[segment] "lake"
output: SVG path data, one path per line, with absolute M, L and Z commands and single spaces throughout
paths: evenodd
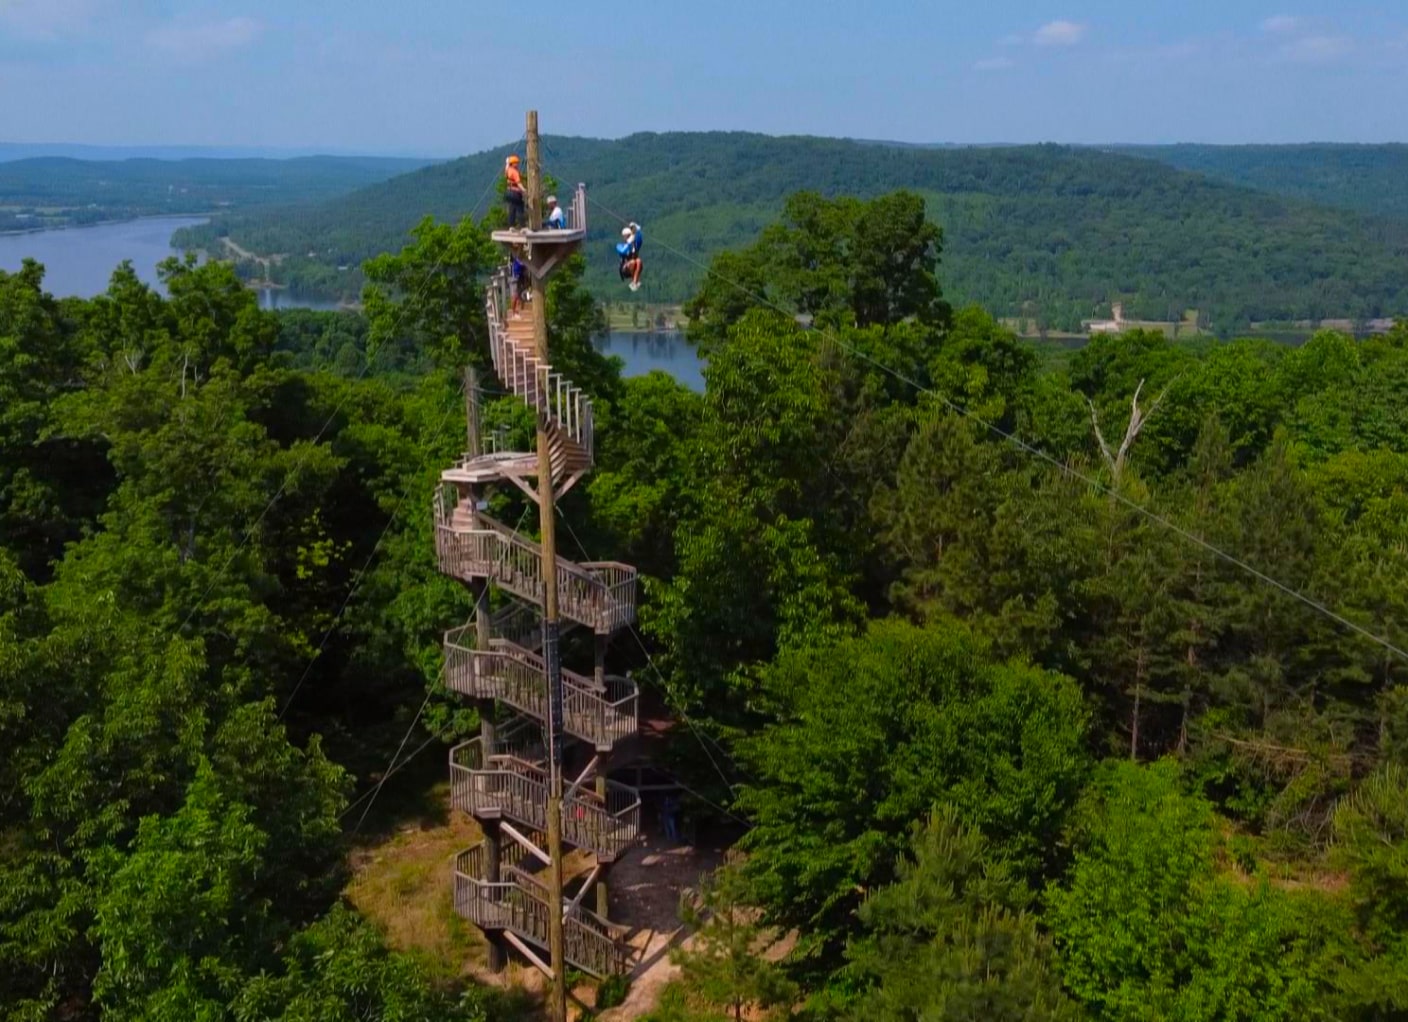
M 612 333 L 596 344 L 597 350 L 604 354 L 618 356 L 626 363 L 622 374 L 627 377 L 643 375 L 657 368 L 671 375 L 688 388 L 700 392 L 704 391 L 703 365 L 693 347 L 689 345 L 681 333 Z
M 45 288 L 57 297 L 91 297 L 106 290 L 113 271 L 124 260 L 131 260 L 138 276 L 147 283 L 157 284 L 156 267 L 161 261 L 177 253 L 171 248 L 170 238 L 177 229 L 207 223 L 207 217 L 155 217 L 115 223 L 0 236 L 0 270 L 17 271 L 25 258 L 34 258 L 46 267 Z
M 158 288 L 157 265 L 170 256 L 182 254 L 171 247 L 170 240 L 176 230 L 206 223 L 209 218 L 189 216 L 147 218 L 89 226 L 0 235 L 0 270 L 17 271 L 25 258 L 33 258 L 45 266 L 45 289 L 57 297 L 92 297 L 106 290 L 113 272 L 123 260 L 130 260 L 139 278 Z M 305 300 L 276 289 L 260 292 L 260 305 L 265 308 L 337 308 L 337 302 Z
M 175 252 L 170 244 L 171 235 L 180 228 L 206 223 L 207 217 L 149 217 L 125 222 L 0 236 L 0 270 L 17 271 L 25 258 L 34 258 L 46 267 L 45 288 L 57 297 L 90 297 L 106 291 L 112 272 L 124 260 L 130 260 L 140 279 L 158 287 L 156 267 Z M 616 333 L 597 343 L 598 351 L 623 358 L 626 376 L 642 375 L 656 369 L 664 370 L 695 391 L 703 391 L 702 363 L 680 333 L 646 334 Z M 289 308 L 334 309 L 338 303 L 305 299 L 278 289 L 260 292 L 260 305 L 266 309 Z

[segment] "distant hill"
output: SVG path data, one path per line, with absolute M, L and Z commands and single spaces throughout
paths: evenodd
M 21 143 L 0 141 L 0 162 L 47 157 L 63 157 L 91 161 L 119 161 L 137 159 L 179 160 L 190 159 L 269 159 L 282 160 L 312 156 L 389 158 L 396 159 L 406 157 L 423 164 L 435 161 L 420 154 L 387 153 L 373 154 L 316 147 L 287 148 L 256 146 L 140 145 L 99 145 L 68 143 Z
M 946 235 L 942 278 L 951 299 L 980 302 L 1001 315 L 1029 315 L 1057 328 L 1076 328 L 1082 318 L 1106 314 L 1112 301 L 1123 300 L 1129 318 L 1176 319 L 1194 308 L 1223 331 L 1243 328 L 1248 321 L 1378 317 L 1408 311 L 1408 280 L 1402 272 L 1408 226 L 1249 190 L 1123 153 L 1051 145 L 968 148 L 896 147 L 838 140 L 731 133 L 640 134 L 617 141 L 546 138 L 544 163 L 565 189 L 577 179 L 589 183 L 592 211 L 591 282 L 602 295 L 617 295 L 610 242 L 619 225 L 613 214 L 638 219 L 646 228 L 647 283 L 639 298 L 669 302 L 689 295 L 712 253 L 747 242 L 777 214 L 786 195 L 800 189 L 867 196 L 902 187 L 920 191 Z M 257 253 L 296 253 L 284 266 L 293 284 L 315 290 L 356 290 L 356 273 L 332 271 L 404 244 L 408 228 L 426 213 L 446 220 L 464 215 L 495 184 L 507 148 L 500 148 L 402 176 L 326 203 L 230 217 L 185 235 L 193 243 L 222 232 Z
M 118 161 L 99 161 L 50 156 L 0 162 L 0 229 L 73 224 L 125 216 L 203 212 L 225 208 L 249 210 L 272 205 L 320 202 L 423 167 L 432 162 L 424 159 L 316 156 L 287 159 L 129 159 Z
M 1149 159 L 1183 170 L 1195 172 L 1213 179 L 1280 195 L 1335 207 L 1408 219 L 1408 144 L 1363 145 L 1330 144 L 1222 146 L 1187 144 L 1167 146 L 1110 146 L 1107 151 Z

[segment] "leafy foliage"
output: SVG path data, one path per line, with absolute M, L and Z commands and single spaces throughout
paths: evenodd
M 682 984 L 689 994 L 709 1005 L 726 1009 L 736 1022 L 741 1022 L 746 1010 L 749 1018 L 758 1017 L 758 1012 L 786 1005 L 795 995 L 795 987 L 786 978 L 773 950 L 779 936 L 777 930 L 758 924 L 757 913 L 742 901 L 746 888 L 741 877 L 733 869 L 725 868 L 706 881 L 699 893 L 682 907 L 685 922 L 697 928 L 691 947 L 672 950 L 671 960 L 680 967 Z
M 1020 872 L 1038 876 L 1047 865 L 1066 812 L 1079 791 L 1086 768 L 1083 713 L 1078 692 L 1068 680 L 1019 664 L 993 664 L 981 643 L 955 628 L 922 630 L 899 624 L 876 624 L 865 637 L 786 654 L 764 673 L 764 693 L 779 722 L 738 743 L 740 755 L 754 778 L 738 799 L 755 824 L 742 843 L 750 855 L 745 868 L 772 919 L 799 927 L 816 953 L 834 953 L 865 893 L 892 881 L 912 823 L 938 802 L 952 802 L 966 820 L 1003 847 Z
M 1059 365 L 1043 364 L 986 310 L 945 305 L 963 271 L 952 218 L 941 237 L 922 187 L 890 196 L 795 195 L 753 246 L 715 257 L 720 274 L 695 296 L 694 336 L 709 358 L 702 396 L 658 376 L 628 381 L 591 346 L 602 321 L 584 288 L 591 262 L 573 259 L 545 292 L 556 365 L 595 398 L 598 470 L 562 504 L 564 554 L 635 561 L 645 570 L 639 643 L 621 643 L 648 695 L 689 721 L 663 755 L 700 799 L 746 824 L 743 871 L 720 878 L 701 945 L 657 1017 L 711 1019 L 763 1004 L 812 1018 L 1393 1018 L 1404 1012 L 1404 777 L 1408 706 L 1402 690 L 1408 560 L 1408 327 L 1365 342 L 1327 331 L 1293 352 L 1254 342 L 1174 344 L 1145 331 L 1098 339 Z M 419 705 L 430 735 L 463 735 L 475 713 L 437 690 L 442 629 L 468 613 L 464 593 L 437 574 L 424 498 L 461 446 L 463 366 L 487 363 L 480 285 L 496 259 L 482 223 L 422 221 L 409 248 L 371 264 L 366 316 L 262 313 L 229 266 L 167 263 L 165 298 L 120 267 L 103 297 L 54 302 L 36 265 L 0 277 L 0 906 L 0 1014 L 5 1018 L 489 1018 L 510 1010 L 471 986 L 446 986 L 336 905 L 345 870 L 341 820 L 355 780 L 381 770 Z M 992 186 L 1052 174 L 1093 208 L 1120 209 L 1148 168 L 1086 189 L 1079 152 L 955 155 L 949 168 L 1004 167 Z M 485 393 L 485 425 L 526 446 L 531 424 L 521 404 Z M 643 140 L 639 174 L 621 188 L 673 180 L 653 140 Z M 756 954 L 761 933 L 797 931 L 794 952 L 778 962 Z M 534 528 L 522 495 L 506 488 L 492 498 L 505 519 Z M 725 201 L 746 173 L 792 174 L 744 166 L 701 187 Z M 569 642 L 565 658 L 586 668 L 590 643 Z M 455 185 L 454 165 L 426 177 Z
M 1337 935 L 1324 917 L 1330 913 L 1315 896 L 1294 900 L 1259 882 L 1248 889 L 1215 873 L 1213 815 L 1207 802 L 1181 792 L 1176 768 L 1165 762 L 1148 768 L 1122 764 L 1109 771 L 1102 786 L 1103 802 L 1080 831 L 1068 886 L 1048 891 L 1050 925 L 1061 956 L 1061 971 L 1068 988 L 1099 1018 L 1140 1019 L 1279 1019 L 1336 1017 L 1331 1000 Z
M 966 827 L 952 807 L 941 807 L 921 826 L 915 825 L 911 854 L 898 863 L 896 881 L 867 900 L 860 912 L 864 935 L 848 951 L 853 973 L 874 984 L 848 1013 L 852 1019 L 900 1022 L 911 1019 L 956 1020 L 978 1018 L 1029 1022 L 1080 1018 L 1080 1014 L 1062 992 L 1053 969 L 1049 943 L 1038 933 L 1036 916 L 1029 911 L 1031 893 L 974 828 Z

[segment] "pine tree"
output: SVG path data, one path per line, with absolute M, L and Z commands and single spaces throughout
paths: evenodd
M 746 883 L 737 871 L 726 866 L 703 884 L 697 898 L 686 900 L 681 909 L 685 923 L 699 928 L 690 945 L 672 951 L 671 959 L 680 967 L 685 988 L 691 994 L 710 1005 L 729 1009 L 735 1022 L 742 1022 L 744 1011 L 765 1010 L 786 1004 L 797 992 L 780 965 L 768 955 L 780 936 L 776 929 L 760 923 L 761 912 L 745 904 Z

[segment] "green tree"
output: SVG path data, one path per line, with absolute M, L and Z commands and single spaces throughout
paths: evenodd
M 1385 766 L 1364 781 L 1352 797 L 1342 801 L 1335 815 L 1336 858 L 1351 873 L 1350 899 L 1360 930 L 1371 952 L 1360 968 L 1351 972 L 1347 984 L 1347 999 L 1358 1019 L 1395 1019 L 1408 1012 L 1408 770 L 1397 764 Z
M 1028 910 L 1032 894 L 976 829 L 963 824 L 954 807 L 941 805 L 922 826 L 915 824 L 910 853 L 898 862 L 896 882 L 875 892 L 859 909 L 864 934 L 849 948 L 850 970 L 874 985 L 848 1013 L 857 1022 L 897 1022 L 981 1019 L 1030 1021 L 1076 1019 L 1081 1015 L 1060 989 L 1047 939 L 1038 932 L 1036 916 Z
M 698 491 L 688 499 L 674 542 L 678 571 L 667 583 L 649 586 L 651 604 L 642 622 L 665 646 L 659 662 L 676 689 L 730 723 L 739 724 L 751 714 L 756 687 L 749 670 L 772 658 L 777 650 L 851 632 L 864 612 L 851 590 L 855 550 L 828 499 L 833 490 L 829 461 L 844 433 L 830 400 L 837 373 L 821 361 L 816 338 L 757 312 L 733 330 L 728 344 L 711 359 L 701 421 L 692 436 L 689 474 Z
M 487 327 L 484 316 L 482 283 L 497 261 L 498 254 L 485 229 L 466 216 L 453 224 L 439 223 L 426 215 L 411 232 L 414 241 L 394 254 L 386 253 L 369 260 L 364 268 L 369 282 L 363 296 L 370 328 L 370 358 L 377 358 L 382 348 L 408 345 L 416 352 L 427 352 L 442 371 L 454 372 L 467 363 L 489 366 Z M 392 351 L 390 358 L 404 358 L 407 353 Z
M 691 996 L 711 1006 L 725 1008 L 736 1022 L 742 1022 L 746 1010 L 750 1019 L 758 1012 L 785 1006 L 797 992 L 772 953 L 780 935 L 776 929 L 759 924 L 757 911 L 745 904 L 746 884 L 733 867 L 726 867 L 702 883 L 698 894 L 682 902 L 682 915 L 687 925 L 697 928 L 689 946 L 671 951 L 671 960 L 680 967 L 682 985 Z
M 941 328 L 951 316 L 936 275 L 942 243 L 942 230 L 927 220 L 924 200 L 914 193 L 899 191 L 867 201 L 846 197 L 827 199 L 813 192 L 797 192 L 787 200 L 781 222 L 766 229 L 754 245 L 740 253 L 722 255 L 685 309 L 690 321 L 690 336 L 707 356 L 748 308 L 765 305 L 812 318 L 824 327 L 894 325 L 910 318 Z
M 1038 876 L 1056 852 L 1055 838 L 1085 776 L 1084 714 L 1078 692 L 1070 680 L 1017 663 L 993 663 L 984 644 L 956 627 L 921 629 L 897 623 L 876 623 L 864 637 L 788 652 L 763 673 L 764 690 L 778 721 L 740 742 L 737 749 L 752 778 L 737 801 L 755 824 L 741 842 L 749 857 L 744 868 L 772 922 L 802 929 L 802 952 L 836 955 L 866 894 L 891 882 L 912 825 L 940 802 L 953 802 L 965 820 L 1004 848 L 1019 873 Z
M 236 1022 L 340 1022 L 353 1018 L 370 1022 L 491 1022 L 513 1017 L 486 989 L 471 989 L 459 995 L 437 988 L 416 961 L 405 955 L 389 952 L 371 927 L 346 908 L 336 907 L 323 919 L 294 935 L 283 949 L 279 966 L 249 978 L 233 999 L 229 1015 Z
M 1334 907 L 1316 894 L 1296 899 L 1257 881 L 1250 888 L 1216 874 L 1214 816 L 1208 803 L 1182 791 L 1177 767 L 1165 760 L 1152 766 L 1111 765 L 1079 819 L 1074 860 L 1067 883 L 1047 889 L 1048 920 L 1058 951 L 1064 985 L 1097 1019 L 1188 1020 L 1215 1018 L 1233 1020 L 1337 1018 L 1333 996 L 1344 932 L 1336 923 Z
M 42 290 L 44 268 L 28 260 L 16 274 L 0 273 L 0 542 L 33 579 L 47 580 L 51 562 L 59 557 L 64 542 L 77 538 L 82 528 L 96 516 L 111 478 L 97 447 L 53 427 L 52 403 L 73 383 L 83 362 L 84 346 L 52 297 Z

